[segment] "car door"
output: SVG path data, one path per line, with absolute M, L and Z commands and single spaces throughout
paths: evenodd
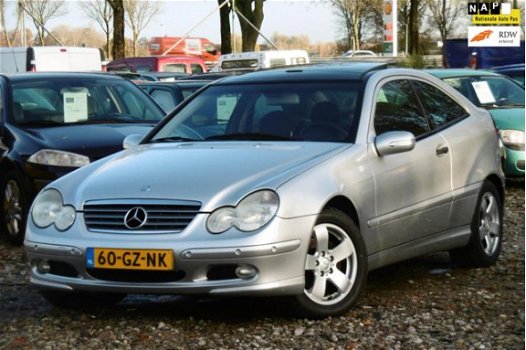
M 439 133 L 434 133 L 418 99 L 417 94 L 409 79 L 393 79 L 379 83 L 377 88 L 372 133 L 378 135 L 391 131 L 410 131 L 417 139 L 413 150 L 401 153 L 379 156 L 373 143 L 369 144 L 368 156 L 376 187 L 375 196 L 376 216 L 368 221 L 368 225 L 377 230 L 378 239 L 372 253 L 418 239 L 446 229 L 451 205 L 451 160 L 447 140 Z
M 473 170 L 480 167 L 482 160 L 487 158 L 471 150 L 484 150 L 478 152 L 487 153 L 491 152 L 491 147 L 477 122 L 461 104 L 452 97 L 436 87 L 421 81 L 414 81 L 413 83 L 419 94 L 425 111 L 432 129 L 437 130 L 447 141 L 450 148 L 449 152 L 451 159 L 451 174 L 452 190 L 454 194 L 454 200 L 449 221 L 449 229 L 469 224 L 478 193 L 478 186 L 473 178 L 473 173 L 483 173 Z

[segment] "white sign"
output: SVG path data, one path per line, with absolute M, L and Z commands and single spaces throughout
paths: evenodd
M 188 54 L 201 55 L 202 53 L 201 39 L 195 38 L 191 38 L 189 39 L 185 39 L 185 52 Z
M 479 26 L 468 26 L 468 47 L 519 47 L 520 43 L 521 35 L 519 26 L 495 26 L 491 27 Z
M 72 123 L 88 119 L 87 92 L 63 92 L 64 118 L 64 123 Z
M 487 81 L 478 81 L 476 82 L 472 82 L 472 85 L 474 89 L 478 99 L 481 104 L 495 103 L 496 101 L 494 96 L 489 86 Z

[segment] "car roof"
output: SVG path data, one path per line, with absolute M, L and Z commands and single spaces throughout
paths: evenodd
M 492 71 L 500 72 L 499 71 L 518 70 L 524 70 L 525 68 L 525 64 L 512 64 L 508 65 L 498 66 L 491 68 Z
M 441 79 L 458 77 L 467 76 L 477 77 L 484 76 L 499 76 L 501 75 L 488 71 L 484 70 L 462 69 L 427 69 L 424 71 Z
M 296 65 L 257 71 L 235 76 L 227 77 L 221 80 L 218 84 L 243 83 L 261 83 L 287 81 L 321 81 L 325 80 L 330 81 L 363 80 L 368 72 L 387 68 L 387 65 L 383 63 L 366 63 L 362 62 L 350 63 L 331 62 L 333 63 L 321 63 L 309 65 Z
M 185 80 L 163 81 L 145 81 L 137 82 L 138 85 L 145 86 L 178 86 L 193 87 L 197 86 L 199 87 L 207 84 L 213 81 L 214 80 L 207 80 L 201 79 L 203 80 Z
M 0 74 L 3 76 L 12 81 L 19 81 L 17 82 L 25 81 L 38 80 L 56 78 L 70 78 L 93 79 L 98 79 L 102 78 L 109 79 L 116 79 L 123 80 L 124 78 L 117 75 L 106 73 L 108 72 L 99 72 L 30 72 L 18 73 Z

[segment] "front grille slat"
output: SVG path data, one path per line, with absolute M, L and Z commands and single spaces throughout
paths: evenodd
M 104 201 L 105 203 L 99 204 L 88 202 L 84 206 L 84 221 L 89 231 L 116 233 L 158 233 L 179 232 L 185 229 L 200 211 L 201 204 L 197 202 L 192 202 L 189 204 L 179 204 L 181 201 L 176 204 L 170 204 L 165 201 L 161 204 L 158 204 L 154 201 L 142 201 L 126 203 L 114 203 L 117 201 Z M 128 212 L 135 208 L 142 208 L 147 214 L 147 220 L 140 227 L 133 229 L 127 227 L 125 223 L 125 219 Z

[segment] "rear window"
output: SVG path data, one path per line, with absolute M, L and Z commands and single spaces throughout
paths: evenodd
M 233 60 L 223 61 L 221 65 L 222 70 L 223 69 L 248 69 L 246 68 L 254 69 L 258 68 L 258 60 L 256 59 L 244 59 L 242 60 Z

